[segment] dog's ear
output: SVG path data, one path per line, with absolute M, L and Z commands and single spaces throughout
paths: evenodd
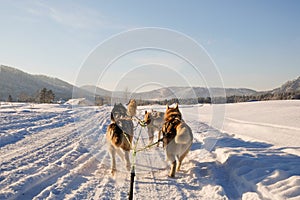
M 166 109 L 169 109 L 169 105 L 167 103 L 166 105 Z
M 178 103 L 175 104 L 175 109 L 178 109 Z
M 145 110 L 145 114 L 147 114 L 147 110 Z
M 111 120 L 114 124 L 115 122 L 115 120 L 113 116 L 113 113 L 111 111 Z

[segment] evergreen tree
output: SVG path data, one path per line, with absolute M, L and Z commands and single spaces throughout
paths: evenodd
M 48 90 L 47 92 L 46 90 L 46 103 L 53 103 L 54 101 L 55 96 L 52 90 Z
M 45 88 L 44 88 L 40 91 L 39 96 L 39 103 L 53 103 L 54 99 L 55 99 L 55 95 L 52 90 L 48 90 Z
M 7 102 L 12 102 L 13 100 L 11 95 L 9 95 L 7 99 Z
M 42 103 L 46 103 L 46 96 L 47 90 L 48 89 L 44 88 L 40 91 L 39 98 L 39 102 Z

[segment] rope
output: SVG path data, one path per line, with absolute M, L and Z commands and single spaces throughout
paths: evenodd
M 132 116 L 138 121 L 138 125 L 139 124 L 143 127 L 147 126 L 146 122 L 145 121 L 140 119 L 136 116 Z
M 127 141 L 130 145 L 130 149 L 136 151 L 137 153 L 136 148 L 137 150 L 137 144 L 139 140 L 141 133 L 142 129 L 141 128 L 137 139 L 135 143 L 136 144 L 133 148 L 132 144 L 129 139 L 127 134 L 123 131 L 122 133 L 125 137 Z M 142 128 L 145 128 L 147 125 L 144 121 L 139 119 L 136 117 L 139 121 L 135 128 L 134 129 L 135 131 L 138 127 L 139 124 Z M 140 151 L 139 149 L 138 151 Z
M 131 167 L 131 174 L 130 185 L 130 189 L 128 199 L 131 200 L 133 199 L 133 190 L 134 184 L 135 170 L 136 160 L 136 156 L 137 150 L 136 152 L 138 142 L 142 131 L 142 128 L 141 128 L 134 147 L 132 150 L 133 150 L 133 159 Z
M 160 139 L 156 142 L 148 145 L 142 148 L 137 150 L 135 146 L 134 152 L 135 150 L 135 153 L 145 150 L 157 144 L 163 140 L 162 138 Z M 134 116 L 138 121 L 138 123 L 141 127 L 145 128 L 148 124 L 143 120 L 140 120 L 138 117 Z M 140 136 L 141 132 L 142 129 L 141 129 L 137 140 L 136 143 L 136 145 Z M 159 129 L 160 128 L 154 125 L 151 126 L 153 126 Z
M 133 150 L 133 154 L 131 155 L 133 155 L 133 159 L 132 168 L 136 167 L 135 166 L 136 157 L 137 149 L 137 145 L 140 138 L 141 132 L 142 132 L 142 128 L 141 128 L 136 141 L 135 144 L 136 145 L 132 148 L 131 149 Z
M 137 146 L 141 135 L 142 129 L 146 127 L 147 125 L 148 124 L 144 121 L 139 119 L 138 117 L 134 116 L 137 120 L 139 125 L 141 126 L 140 131 L 136 140 L 135 143 L 134 148 L 130 142 L 131 149 L 133 150 L 132 157 L 133 155 L 133 159 L 131 167 L 131 174 L 130 185 L 130 189 L 128 199 L 131 200 L 133 199 L 133 195 L 134 179 L 135 175 L 136 159 L 136 154 L 141 151 L 145 151 L 144 150 L 153 146 L 157 144 L 164 139 L 162 138 L 160 139 L 156 142 L 152 144 L 146 146 L 140 149 L 137 149 Z M 130 141 L 129 140 L 126 134 L 125 135 L 126 137 L 128 141 Z M 137 128 L 138 124 L 136 127 Z
M 140 138 L 142 130 L 142 128 L 141 128 L 135 143 L 134 149 L 132 150 L 136 151 L 138 142 Z
M 148 145 L 140 149 L 136 150 L 136 152 L 139 152 L 147 149 L 152 147 L 153 146 L 157 145 L 159 142 L 163 141 L 163 138 L 160 139 L 156 142 Z
M 123 130 L 122 133 L 125 137 L 130 146 L 130 149 L 132 149 L 132 145 L 127 135 Z

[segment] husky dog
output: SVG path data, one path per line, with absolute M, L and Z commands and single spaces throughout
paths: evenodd
M 111 171 L 112 175 L 114 175 L 116 170 L 116 161 L 115 157 L 116 153 L 123 159 L 125 160 L 126 168 L 128 170 L 130 170 L 130 167 L 129 152 L 131 149 L 132 142 L 133 136 L 133 124 L 130 118 L 130 117 L 127 116 L 126 112 L 126 108 L 121 104 L 115 104 L 113 109 L 111 113 L 111 122 L 112 122 L 107 128 L 106 137 L 108 144 L 108 150 L 110 154 L 111 160 Z
M 170 172 L 169 173 L 169 177 L 175 177 L 175 170 L 179 171 L 183 160 L 188 153 L 192 144 L 193 139 L 193 135 L 190 127 L 183 121 L 182 116 L 178 108 L 178 103 L 173 109 L 167 105 L 166 111 L 164 117 L 164 123 L 162 129 L 163 137 L 163 141 L 166 152 L 167 159 L 172 163 Z
M 144 121 L 147 125 L 149 139 L 149 143 L 152 143 L 153 141 L 154 136 L 154 132 L 158 131 L 158 139 L 160 139 L 161 135 L 161 129 L 164 122 L 164 114 L 163 112 L 153 111 L 153 110 L 150 112 L 145 111 L 144 120 Z M 159 143 L 156 145 L 159 146 Z
M 136 115 L 137 105 L 135 99 L 131 99 L 128 104 L 127 111 L 128 116 L 132 117 Z
M 112 112 L 115 118 L 123 118 L 128 117 L 126 108 L 120 103 L 119 104 L 115 104 L 112 110 Z

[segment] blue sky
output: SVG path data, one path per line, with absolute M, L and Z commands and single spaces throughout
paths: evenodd
M 92 50 L 102 42 L 111 36 L 130 29 L 146 27 L 159 27 L 171 29 L 181 32 L 191 37 L 205 48 L 219 69 L 223 79 L 225 87 L 245 87 L 257 90 L 273 89 L 288 80 L 294 79 L 300 75 L 300 1 L 279 1 L 182 1 L 82 1 L 36 1 L 32 0 L 16 1 L 2 0 L 0 10 L 0 64 L 12 66 L 33 74 L 44 74 L 60 78 L 71 83 L 76 82 L 76 77 L 82 64 Z M 112 85 L 108 82 L 103 84 L 103 88 L 112 89 Z M 202 85 L 201 79 L 198 83 L 191 83 L 198 86 Z

